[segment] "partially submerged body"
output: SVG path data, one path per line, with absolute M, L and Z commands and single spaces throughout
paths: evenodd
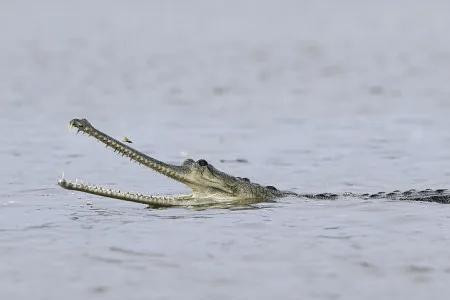
M 192 194 L 182 195 L 168 195 L 160 196 L 118 191 L 102 187 L 69 181 L 63 178 L 58 183 L 62 188 L 113 198 L 145 204 L 152 206 L 200 206 L 220 204 L 247 204 L 267 201 L 286 196 L 294 196 L 318 199 L 333 199 L 339 196 L 335 194 L 298 194 L 287 191 L 280 191 L 272 186 L 265 186 L 250 182 L 248 178 L 235 177 L 218 170 L 204 159 L 196 161 L 188 159 L 180 166 L 165 163 L 144 154 L 94 128 L 86 119 L 73 119 L 69 124 L 78 130 L 93 137 L 120 154 L 127 157 L 131 160 L 143 165 L 186 185 L 192 190 Z M 418 191 L 412 190 L 405 192 L 395 191 L 391 193 L 365 194 L 358 195 L 350 193 L 343 194 L 343 196 L 360 197 L 365 199 L 382 198 L 401 200 L 432 201 L 430 202 L 450 203 L 450 193 L 443 190 L 430 190 Z
M 129 201 L 158 206 L 186 206 L 203 205 L 219 203 L 249 203 L 266 201 L 292 193 L 279 191 L 274 186 L 264 186 L 251 182 L 246 178 L 235 177 L 220 171 L 203 159 L 196 161 L 188 159 L 181 165 L 173 165 L 162 162 L 140 152 L 94 128 L 86 119 L 75 119 L 70 122 L 70 126 L 77 128 L 78 131 L 88 134 L 120 154 L 129 158 L 133 161 L 150 168 L 158 172 L 186 185 L 192 190 L 192 194 L 187 195 L 159 196 L 117 191 L 97 186 L 84 184 L 77 182 L 72 182 L 62 179 L 57 183 L 64 188 Z

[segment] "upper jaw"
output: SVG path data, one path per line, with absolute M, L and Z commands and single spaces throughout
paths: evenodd
M 94 127 L 85 119 L 74 119 L 70 121 L 69 126 L 74 127 L 78 130 L 91 136 L 103 143 L 108 147 L 110 147 L 116 152 L 117 152 L 123 156 L 127 156 L 132 160 L 140 164 L 147 166 L 155 171 L 185 184 L 189 184 L 188 168 L 185 166 L 179 166 L 168 164 L 153 158 L 142 153 L 115 139 L 98 130 Z
M 233 184 L 226 182 L 226 178 L 222 178 L 218 173 L 222 173 L 224 177 L 232 177 L 215 169 L 211 164 L 203 169 L 198 166 L 196 162 L 190 159 L 185 161 L 182 166 L 168 164 L 153 158 L 142 153 L 115 139 L 98 130 L 94 127 L 85 119 L 74 119 L 70 121 L 69 126 L 74 127 L 78 130 L 91 136 L 98 140 L 122 155 L 128 157 L 132 160 L 151 168 L 155 171 L 186 185 L 191 188 L 194 194 L 210 195 L 219 194 L 224 197 L 234 197 L 235 195 Z

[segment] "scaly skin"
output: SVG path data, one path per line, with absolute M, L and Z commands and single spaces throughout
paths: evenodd
M 156 171 L 186 185 L 192 190 L 192 194 L 187 195 L 157 196 L 113 190 L 97 186 L 68 181 L 63 178 L 57 183 L 65 189 L 74 190 L 117 199 L 145 204 L 152 206 L 207 206 L 219 204 L 246 204 L 272 200 L 284 196 L 294 196 L 315 199 L 334 199 L 340 195 L 327 193 L 319 194 L 298 194 L 286 191 L 280 191 L 272 186 L 264 186 L 251 182 L 246 178 L 235 177 L 220 171 L 202 159 L 196 162 L 188 158 L 181 166 L 168 164 L 148 156 L 109 136 L 95 128 L 85 119 L 73 119 L 68 125 L 96 139 L 120 154 L 127 157 L 131 160 Z M 450 203 L 450 193 L 446 190 L 429 190 L 419 191 L 411 190 L 404 192 L 395 191 L 391 193 L 363 194 L 343 193 L 343 197 L 358 197 L 364 199 L 374 199 L 381 198 L 397 200 L 426 201 L 444 203 Z

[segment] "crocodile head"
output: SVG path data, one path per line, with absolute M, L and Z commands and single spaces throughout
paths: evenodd
M 185 178 L 179 181 L 192 188 L 193 196 L 197 198 L 205 198 L 228 199 L 234 200 L 243 199 L 266 199 L 280 196 L 281 192 L 272 186 L 262 186 L 258 184 L 250 182 L 248 178 L 235 177 L 218 170 L 214 166 L 203 159 L 196 161 L 192 159 L 186 159 L 181 167 L 185 170 Z
M 142 153 L 100 131 L 93 126 L 85 119 L 73 119 L 68 125 L 76 128 L 78 132 L 82 132 L 98 140 L 120 154 L 138 163 L 188 186 L 193 192 L 189 195 L 167 196 L 152 196 L 134 193 L 116 191 L 101 187 L 61 179 L 58 184 L 64 188 L 130 201 L 153 205 L 171 206 L 178 205 L 200 205 L 230 202 L 257 202 L 271 199 L 283 195 L 283 193 L 272 186 L 264 186 L 251 182 L 246 178 L 235 177 L 218 170 L 214 166 L 203 159 L 196 161 L 189 159 L 185 160 L 182 165 L 176 165 L 165 163 Z

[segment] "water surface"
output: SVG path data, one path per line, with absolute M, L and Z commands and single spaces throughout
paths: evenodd
M 260 3 L 257 13 L 253 1 L 240 1 L 234 5 L 214 5 L 208 2 L 162 4 L 157 2 L 62 2 L 40 1 L 39 8 L 25 1 L 1 3 L 0 118 L 0 298 L 9 299 L 270 299 L 446 299 L 450 291 L 450 206 L 441 204 L 343 198 L 317 201 L 289 197 L 247 208 L 197 210 L 178 208 L 153 210 L 141 205 L 63 190 L 55 184 L 61 175 L 115 188 L 148 193 L 176 193 L 188 191 L 183 186 L 112 153 L 97 142 L 67 129 L 68 122 L 74 117 L 87 117 L 96 127 L 118 138 L 129 137 L 136 148 L 166 162 L 179 163 L 188 157 L 206 159 L 221 170 L 263 184 L 297 192 L 367 192 L 450 187 L 449 54 L 447 3 L 437 1 L 429 6 L 415 0 L 362 5 L 351 1 L 339 5 L 289 1 Z

